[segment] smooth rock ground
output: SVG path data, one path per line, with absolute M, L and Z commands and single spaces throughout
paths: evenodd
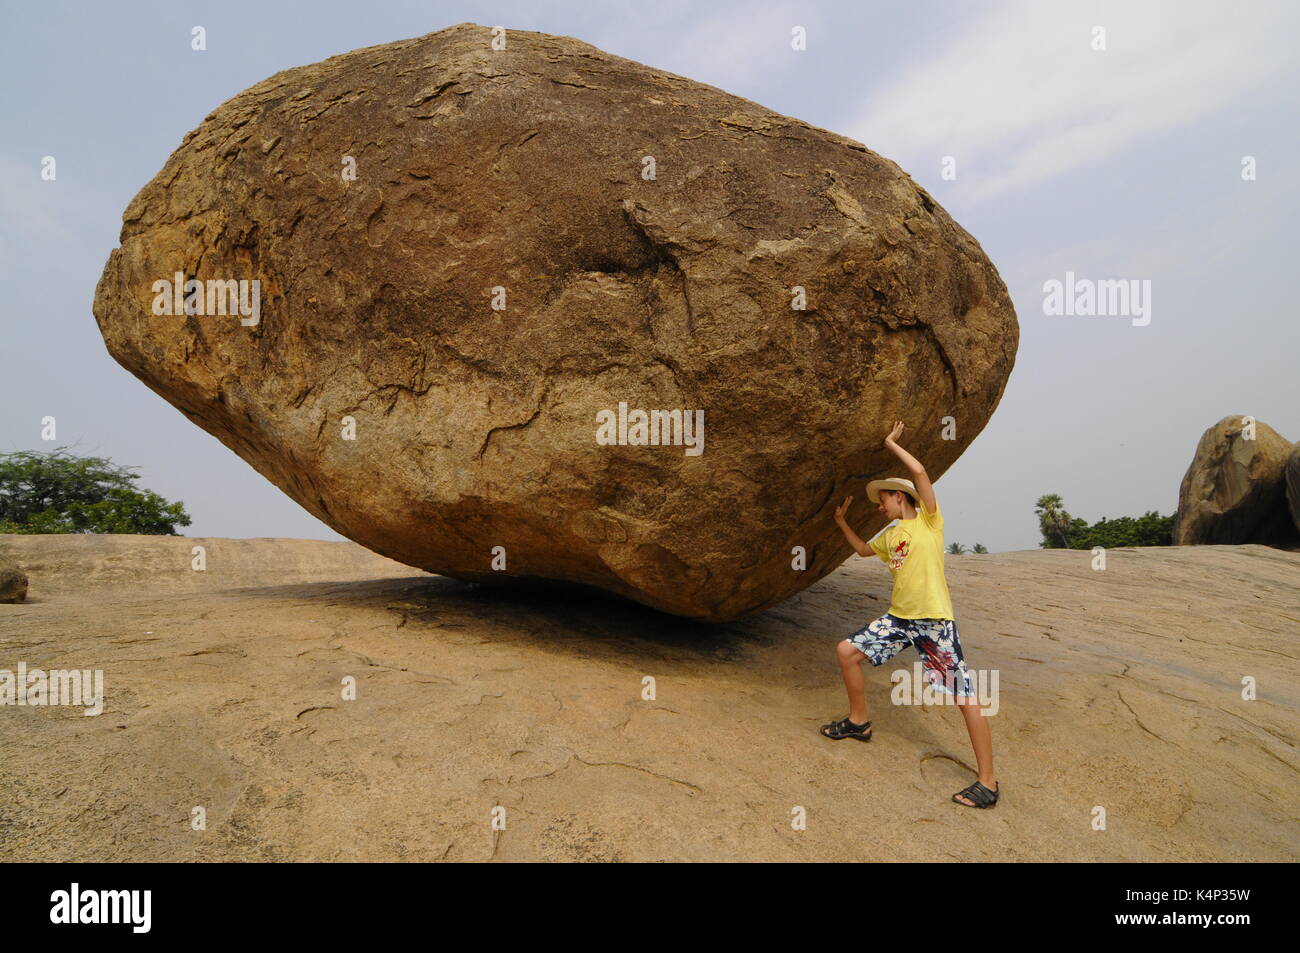
M 896 164 L 857 142 L 680 76 L 606 53 L 572 38 L 509 30 L 506 49 L 494 51 L 489 27 L 463 24 L 424 37 L 371 47 L 278 73 L 220 105 L 192 132 L 130 204 L 96 292 L 93 310 L 109 352 L 120 364 L 338 533 L 406 564 L 465 579 L 538 576 L 591 585 L 685 616 L 721 621 L 779 602 L 830 572 L 851 554 L 830 515 L 844 495 L 857 497 L 850 518 L 870 534 L 884 525 L 865 498 L 863 483 L 899 470 L 881 440 L 896 418 L 909 424 L 903 442 L 938 479 L 982 430 L 999 402 L 1016 356 L 1019 329 L 1006 287 L 981 246 Z M 153 313 L 174 298 L 154 287 L 181 272 L 183 281 L 261 281 L 259 318 Z M 638 439 L 636 413 L 704 414 L 703 454 L 691 455 L 680 431 L 670 447 L 598 443 L 598 415 L 626 406 L 629 424 L 610 436 Z
M 956 807 L 947 798 L 972 779 L 970 746 L 955 710 L 890 706 L 886 670 L 866 671 L 876 735 L 870 744 L 824 741 L 815 728 L 845 710 L 833 644 L 887 606 L 890 578 L 877 561 L 855 560 L 790 601 L 753 618 L 716 627 L 691 623 L 611 598 L 512 596 L 418 573 L 346 543 L 169 538 L 0 536 L 0 555 L 33 567 L 29 602 L 0 608 L 0 666 L 102 667 L 109 700 L 98 718 L 67 709 L 0 710 L 0 860 L 861 860 L 1300 861 L 1300 553 L 1253 545 L 1111 549 L 1104 573 L 1090 569 L 1091 553 L 1049 550 L 948 558 L 948 576 L 967 653 L 975 667 L 1000 670 L 1001 707 L 992 724 L 1004 797 L 991 812 Z M 208 575 L 186 569 L 194 543 L 209 547 Z M 488 812 L 506 806 L 507 830 L 493 834 Z M 207 831 L 189 829 L 193 806 L 207 807 Z M 340 680 L 357 678 L 358 700 L 340 700 Z M 1258 679 L 1258 701 L 1241 699 L 1243 677 Z M 807 831 L 790 829 L 793 807 L 807 808 Z M 657 699 L 640 700 L 645 675 L 657 679 Z M 1107 809 L 1107 830 L 1091 830 L 1094 806 Z

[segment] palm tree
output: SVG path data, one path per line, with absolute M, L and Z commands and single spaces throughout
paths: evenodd
M 966 553 L 968 551 L 960 543 L 954 542 L 949 545 L 947 551 L 951 555 L 961 555 Z
M 1035 508 L 1035 512 L 1039 519 L 1040 527 L 1044 540 L 1043 546 L 1047 546 L 1053 532 L 1060 538 L 1062 548 L 1069 548 L 1069 543 L 1064 529 L 1071 523 L 1071 517 L 1063 508 L 1063 504 L 1061 496 L 1057 494 L 1048 494 L 1040 497 Z
M 972 552 L 976 554 L 985 554 L 989 552 L 981 543 L 975 543 Z

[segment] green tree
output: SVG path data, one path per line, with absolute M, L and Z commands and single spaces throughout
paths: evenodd
M 1156 511 L 1149 511 L 1139 518 L 1123 517 L 1112 520 L 1104 518 L 1087 529 L 1075 543 L 1077 549 L 1090 549 L 1097 546 L 1105 548 L 1172 545 L 1172 531 L 1175 515 L 1161 517 Z
M 1050 494 L 1039 497 L 1034 511 L 1038 517 L 1042 536 L 1041 548 L 1074 548 L 1071 541 L 1072 536 L 1086 529 L 1087 525 L 1085 521 L 1073 517 L 1064 509 L 1061 496 L 1057 494 Z
M 109 533 L 177 535 L 176 526 L 188 526 L 191 522 L 181 502 L 169 502 L 154 492 L 135 488 L 140 475 L 105 458 L 75 456 L 61 447 L 47 454 L 24 451 L 0 455 L 0 533 L 38 534 L 55 533 Z
M 1139 518 L 1125 517 L 1114 519 L 1103 518 L 1090 526 L 1084 519 L 1073 517 L 1064 509 L 1060 495 L 1050 494 L 1040 497 L 1035 512 L 1039 520 L 1043 548 L 1068 548 L 1089 550 L 1098 546 L 1106 548 L 1172 545 L 1172 532 L 1175 515 L 1162 516 L 1155 511 L 1149 511 Z
M 962 544 L 955 542 L 949 545 L 946 552 L 951 555 L 958 555 L 965 554 L 967 550 L 965 548 Z
M 977 542 L 973 547 L 972 553 L 977 554 L 985 554 L 989 551 L 981 544 Z

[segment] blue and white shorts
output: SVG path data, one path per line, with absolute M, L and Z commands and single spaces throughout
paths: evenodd
M 920 654 L 926 678 L 939 692 L 961 696 L 975 696 L 973 682 L 963 656 L 955 621 L 948 619 L 904 619 L 887 613 L 851 635 L 848 640 L 876 666 L 881 665 L 909 646 L 915 646 Z

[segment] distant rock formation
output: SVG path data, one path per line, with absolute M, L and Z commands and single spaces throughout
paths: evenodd
M 679 614 L 717 622 L 776 604 L 825 576 L 851 555 L 831 516 L 843 495 L 856 495 L 849 519 L 868 536 L 885 522 L 867 502 L 863 482 L 898 470 L 881 440 L 895 418 L 909 424 L 904 442 L 937 479 L 982 430 L 999 402 L 1014 362 L 1019 332 L 1007 289 L 978 243 L 897 165 L 856 142 L 690 80 L 605 53 L 571 38 L 511 31 L 497 50 L 489 28 L 466 23 L 422 38 L 367 48 L 277 74 L 226 102 L 205 119 L 132 202 L 96 293 L 94 311 L 111 356 L 324 522 L 375 552 L 430 571 L 469 580 L 548 579 L 591 585 Z
M 1235 544 L 1248 543 L 1287 544 L 1300 538 L 1287 506 L 1285 470 L 1293 445 L 1266 424 L 1241 415 L 1231 415 L 1203 433 L 1181 485 L 1173 538 L 1174 544 Z
M 26 599 L 29 584 L 28 577 L 16 566 L 0 562 L 0 603 L 20 603 Z
M 1296 530 L 1300 533 L 1300 442 L 1297 442 L 1292 448 L 1287 460 L 1285 471 L 1285 490 L 1289 511 Z

